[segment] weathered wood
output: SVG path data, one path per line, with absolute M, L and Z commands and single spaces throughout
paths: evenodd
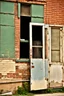
M 60 60 L 60 28 L 57 28 L 55 27 L 51 29 L 51 60 L 52 62 L 57 61 L 59 62 Z
M 63 49 L 62 51 L 63 47 L 63 28 L 60 28 L 60 62 L 62 62 L 63 54 Z
M 30 5 L 21 5 L 21 16 L 30 16 Z
M 63 48 L 62 52 L 63 54 L 62 55 L 63 67 L 63 75 L 64 73 L 64 25 L 63 28 L 63 46 L 62 50 Z M 63 76 L 63 81 L 64 81 L 64 74 Z M 63 82 L 63 86 L 64 86 L 64 82 Z

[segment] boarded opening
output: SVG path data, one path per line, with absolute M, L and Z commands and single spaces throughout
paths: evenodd
M 33 58 L 42 58 L 42 26 L 32 26 L 32 45 L 33 49 L 32 47 L 33 54 Z
M 59 62 L 60 60 L 60 28 L 52 28 L 51 31 L 51 58 L 52 62 Z
M 14 58 L 15 56 L 15 46 L 14 43 L 15 45 L 14 40 L 14 3 L 8 2 L 4 2 L 0 1 L 0 57 L 3 58 Z
M 22 16 L 21 17 L 21 22 L 20 29 L 21 27 L 20 31 L 21 29 L 20 36 L 20 42 L 21 40 L 20 45 L 20 58 L 29 58 L 29 23 L 31 20 L 31 18 L 30 17 Z
M 21 15 L 24 16 L 30 16 L 30 5 L 26 4 L 21 4 Z

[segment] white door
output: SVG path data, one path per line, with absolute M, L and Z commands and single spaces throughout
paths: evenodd
M 31 72 L 30 81 L 30 90 L 37 90 L 46 89 L 47 87 L 47 81 L 45 79 L 45 72 L 46 74 L 45 69 L 46 64 L 45 57 L 45 37 L 44 39 L 45 35 L 44 28 L 44 24 L 42 23 L 30 23 L 30 64 L 31 64 L 30 68 Z

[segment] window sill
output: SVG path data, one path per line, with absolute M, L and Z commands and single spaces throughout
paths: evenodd
M 26 62 L 26 63 L 30 61 L 29 59 L 16 59 L 16 61 L 17 63 L 22 62 Z

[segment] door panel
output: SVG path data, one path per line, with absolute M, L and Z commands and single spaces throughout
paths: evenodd
M 58 64 L 53 64 L 55 65 L 51 65 L 50 68 L 50 79 L 49 77 L 50 81 L 49 79 L 50 83 L 50 87 L 61 87 L 62 85 L 62 76 L 63 78 L 62 73 L 63 73 L 62 70 L 62 65 Z
M 32 59 L 31 68 L 31 90 L 37 90 L 46 89 L 47 87 L 47 80 L 46 82 L 45 77 L 48 78 L 48 69 L 48 65 L 47 67 L 48 63 L 45 64 L 45 62 L 47 62 L 46 60 L 43 64 L 43 60 L 41 59 L 39 59 L 35 60 L 37 59 Z M 44 67 L 46 66 L 46 68 Z M 47 69 L 46 71 L 45 69 L 46 69 Z
M 46 89 L 47 87 L 47 80 L 46 82 L 45 77 L 48 77 L 47 74 L 48 76 L 48 72 L 47 71 L 49 70 L 46 71 L 45 69 L 48 69 L 47 62 L 48 63 L 45 59 L 45 52 L 44 47 L 45 49 L 45 44 L 44 35 L 45 37 L 44 32 L 44 24 L 36 23 L 30 23 L 30 58 L 31 68 L 30 66 L 31 70 L 30 68 L 31 72 L 30 85 L 30 89 L 33 90 L 37 90 Z

